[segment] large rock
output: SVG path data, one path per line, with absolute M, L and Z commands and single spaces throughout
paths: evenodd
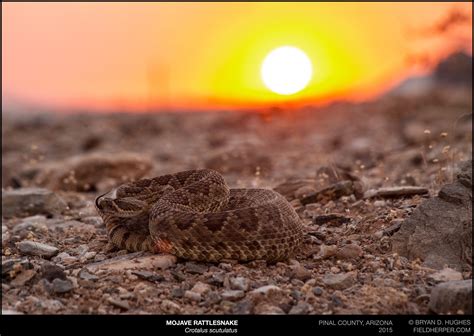
M 444 314 L 448 313 L 455 314 L 461 313 L 466 314 L 472 314 L 472 279 L 468 279 L 468 280 L 444 282 L 436 286 L 432 291 L 429 304 L 429 308 L 434 312 L 440 314 Z
M 80 155 L 61 161 L 48 163 L 39 168 L 39 172 L 34 179 L 34 184 L 48 187 L 54 190 L 79 191 L 80 192 L 84 191 L 107 190 L 119 184 L 134 180 L 141 178 L 150 171 L 153 166 L 152 160 L 147 156 L 124 152 L 115 154 L 96 153 Z
M 437 269 L 442 269 L 447 266 L 459 271 L 470 269 L 472 250 L 472 160 L 463 164 L 454 183 L 445 185 L 440 191 L 437 197 L 425 201 L 416 209 L 410 217 L 403 222 L 399 231 L 395 233 L 392 239 L 393 250 L 401 255 L 410 259 L 421 258 L 426 266 Z
M 65 201 L 53 192 L 49 190 L 41 188 L 19 188 L 21 189 L 7 190 L 2 190 L 2 217 L 22 217 L 40 214 L 51 215 L 57 214 L 67 209 L 67 205 Z

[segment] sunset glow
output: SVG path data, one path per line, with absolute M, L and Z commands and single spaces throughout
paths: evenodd
M 364 100 L 382 93 L 410 75 L 426 73 L 438 61 L 457 49 L 472 50 L 472 24 L 462 25 L 444 34 L 428 32 L 454 10 L 470 13 L 473 3 L 175 3 L 2 3 L 2 93 L 4 106 L 18 102 L 65 108 L 100 109 L 210 109 L 271 106 L 282 103 L 318 103 L 339 99 Z M 289 95 L 270 88 L 261 78 L 262 62 L 271 51 L 282 46 L 295 46 L 304 51 L 312 64 L 312 76 L 307 85 Z
M 312 66 L 311 61 L 305 53 L 299 49 L 291 46 L 284 46 L 275 49 L 267 55 L 263 62 L 261 72 L 262 79 L 266 86 L 273 92 L 283 95 L 292 95 L 304 89 L 312 78 Z

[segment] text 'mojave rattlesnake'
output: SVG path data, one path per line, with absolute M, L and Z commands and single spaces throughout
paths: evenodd
M 259 260 L 275 261 L 287 259 L 295 253 L 303 239 L 303 228 L 300 218 L 285 198 L 276 192 L 266 189 L 230 189 L 220 174 L 211 169 L 185 171 L 149 179 L 143 179 L 122 185 L 96 199 L 96 206 L 99 213 L 104 220 L 110 241 L 117 247 L 131 251 L 145 251 L 170 253 L 180 258 L 191 260 L 214 262 L 224 259 L 233 259 L 242 261 Z

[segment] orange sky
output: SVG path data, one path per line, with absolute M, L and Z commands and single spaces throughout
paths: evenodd
M 410 74 L 421 73 L 424 69 L 410 64 L 407 59 L 427 54 L 433 62 L 460 47 L 472 49 L 472 21 L 443 38 L 439 33 L 430 35 L 426 32 L 443 20 L 453 8 L 472 13 L 472 3 L 2 3 L 2 105 L 24 102 L 62 108 L 106 109 L 180 108 L 189 109 L 263 106 L 294 101 L 325 101 L 329 99 L 366 99 L 386 90 Z M 294 96 L 280 96 L 269 91 L 260 80 L 260 65 L 268 52 L 281 45 L 293 45 L 305 51 L 313 62 L 314 76 L 308 87 Z

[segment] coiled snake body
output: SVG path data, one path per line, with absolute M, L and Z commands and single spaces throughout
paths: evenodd
M 131 251 L 146 251 L 171 253 L 183 259 L 214 262 L 224 259 L 234 259 L 242 261 L 261 259 L 271 261 L 284 260 L 295 253 L 303 239 L 303 227 L 298 215 L 283 196 L 271 190 L 263 189 L 229 189 L 222 176 L 215 171 L 207 169 L 180 172 L 149 179 L 144 179 L 122 185 L 96 199 L 96 207 L 105 224 L 110 241 L 119 248 Z

